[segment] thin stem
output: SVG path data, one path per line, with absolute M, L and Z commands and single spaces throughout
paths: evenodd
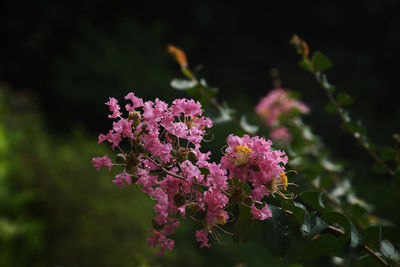
M 389 265 L 382 257 L 377 254 L 370 248 L 366 245 L 364 245 L 363 248 L 366 251 L 371 255 L 383 265 L 385 266 L 389 266 Z M 345 235 L 345 232 L 342 230 L 335 227 L 329 225 L 327 228 L 333 232 L 334 232 L 341 235 Z M 281 209 L 288 215 L 294 216 L 294 213 L 288 210 Z
M 341 109 L 339 104 L 335 99 L 332 94 L 328 91 L 326 87 L 322 85 L 323 89 L 324 88 L 328 98 L 331 103 L 333 104 L 341 119 L 348 129 L 352 134 L 352 135 L 357 141 L 370 155 L 373 159 L 377 162 L 385 169 L 387 173 L 394 177 L 395 175 L 394 171 L 377 155 L 371 150 L 369 146 L 368 146 L 358 138 L 357 137 L 356 133 L 349 127 L 349 123 L 348 122 L 345 118 L 345 116 L 342 109 Z M 315 73 L 314 73 L 317 80 L 320 81 L 320 77 Z

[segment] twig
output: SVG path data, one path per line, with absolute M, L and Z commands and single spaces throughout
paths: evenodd
M 369 153 L 371 157 L 383 167 L 390 175 L 394 177 L 395 175 L 394 171 L 378 156 L 363 142 L 362 142 L 360 138 L 357 138 L 356 134 L 352 131 L 347 120 L 345 118 L 345 114 L 344 116 L 343 111 L 340 107 L 340 106 L 333 96 L 327 89 L 324 85 L 320 85 L 324 88 L 328 98 L 331 103 L 333 104 L 341 119 L 346 126 L 352 133 L 353 136 L 362 147 Z M 314 74 L 316 78 L 321 83 L 321 79 L 318 74 L 314 72 Z

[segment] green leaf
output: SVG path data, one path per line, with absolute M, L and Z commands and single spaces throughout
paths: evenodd
M 387 147 L 383 147 L 380 152 L 381 158 L 383 161 L 388 161 L 396 159 L 397 153 L 393 148 Z
M 298 223 L 301 224 L 303 223 L 305 214 L 307 212 L 305 206 L 297 202 L 295 202 L 292 200 L 287 200 L 283 199 L 281 202 L 281 205 L 283 209 L 293 212 L 295 218 Z
M 312 212 L 314 213 L 310 213 L 310 231 L 308 234 L 308 236 L 312 237 L 318 234 L 328 226 L 328 224 L 317 215 L 316 212 Z
M 303 58 L 299 63 L 300 67 L 309 72 L 312 72 L 312 67 L 311 63 L 309 59 L 305 57 L 303 57 Z
M 371 226 L 373 227 L 369 227 L 364 230 L 363 235 L 364 243 L 369 245 L 370 246 L 375 249 L 378 249 L 381 239 L 381 227 L 375 226 Z
M 289 224 L 289 220 L 287 216 L 280 208 L 270 205 L 268 206 L 272 213 L 272 217 L 266 220 L 262 225 L 262 232 L 264 245 L 268 248 L 271 253 L 277 256 L 281 257 L 285 255 L 288 250 L 290 245 L 291 235 L 291 229 Z
M 347 127 L 349 127 L 352 133 L 353 132 L 354 134 L 358 133 L 359 135 L 358 137 L 356 136 L 354 137 L 359 138 L 361 135 L 365 133 L 365 129 L 362 125 L 360 121 L 354 122 L 352 121 L 347 124 Z
M 197 82 L 189 80 L 183 79 L 174 79 L 170 82 L 170 86 L 175 89 L 180 90 L 188 90 L 193 88 L 196 86 Z
M 360 258 L 357 264 L 358 267 L 382 267 L 382 264 L 378 261 L 374 257 L 369 255 L 365 255 Z
M 380 250 L 385 257 L 390 258 L 394 253 L 394 248 L 392 244 L 389 240 L 385 239 L 386 240 L 382 240 L 380 244 Z
M 372 170 L 377 173 L 382 173 L 380 174 L 386 173 L 386 171 L 383 166 L 379 163 L 378 162 L 374 162 L 372 166 Z
M 335 223 L 339 225 L 344 228 L 346 238 L 350 240 L 350 247 L 354 248 L 358 246 L 361 242 L 361 239 L 356 228 L 346 216 L 338 212 L 335 212 L 331 211 L 333 212 L 328 212 L 323 214 L 321 218 L 326 221 L 330 223 Z
M 353 103 L 353 99 L 345 92 L 342 91 L 337 94 L 336 99 L 339 104 L 340 105 L 344 106 L 349 105 Z
M 299 258 L 304 259 L 309 259 L 318 258 L 327 254 L 339 248 L 344 245 L 344 240 L 335 238 L 332 234 L 325 234 L 327 235 L 322 235 L 310 241 L 301 251 L 299 255 Z
M 305 208 L 305 213 L 303 222 L 300 226 L 300 231 L 303 237 L 308 236 L 311 231 L 311 221 L 310 216 L 307 210 Z
M 330 60 L 323 54 L 318 51 L 316 51 L 313 56 L 312 58 L 312 62 L 314 70 L 314 71 L 321 72 L 325 71 L 329 69 L 333 66 Z
M 210 170 L 208 168 L 204 167 L 200 168 L 199 169 L 201 173 L 204 177 L 206 179 L 209 174 L 210 174 Z
M 249 240 L 253 237 L 257 230 L 260 225 L 260 221 L 258 220 L 253 219 L 253 217 L 250 211 L 250 209 L 242 204 L 239 204 L 239 216 L 233 228 L 234 232 L 233 238 L 235 242 L 239 243 L 243 243 Z
M 337 110 L 334 104 L 330 102 L 325 105 L 325 110 L 329 113 L 333 114 L 337 113 Z
M 301 193 L 300 196 L 303 201 L 317 210 L 321 212 L 325 212 L 327 209 L 324 203 L 323 198 L 322 192 L 316 191 L 308 191 Z

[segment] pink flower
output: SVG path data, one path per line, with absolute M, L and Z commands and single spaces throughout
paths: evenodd
M 152 196 L 157 200 L 157 204 L 154 207 L 155 212 L 156 210 L 157 215 L 156 219 L 157 223 L 161 225 L 166 223 L 167 222 L 168 212 L 168 195 L 159 187 L 153 191 L 153 195 Z
M 123 114 L 119 111 L 120 109 L 120 105 L 119 107 L 118 102 L 115 98 L 111 97 L 110 97 L 108 102 L 104 103 L 109 106 L 110 111 L 114 113 L 110 115 L 107 116 L 110 118 L 116 118 L 122 115 Z
M 132 138 L 133 140 L 132 125 L 133 122 L 134 121 L 122 118 L 117 122 L 113 122 L 113 130 L 118 134 L 125 138 Z
M 254 188 L 252 194 L 255 200 L 261 200 L 263 196 L 269 194 L 269 190 L 265 190 L 265 185 L 275 179 L 277 175 L 283 171 L 288 159 L 283 151 L 275 150 L 271 150 L 272 142 L 259 137 L 254 137 L 250 138 L 247 134 L 241 138 L 237 136 L 231 135 L 227 139 L 228 146 L 225 152 L 225 156 L 221 160 L 221 167 L 229 170 L 229 177 L 231 178 L 235 177 L 251 183 Z
M 125 97 L 126 100 L 130 100 L 132 101 L 132 105 L 128 104 L 127 103 L 125 107 L 128 112 L 134 111 L 136 108 L 144 106 L 143 105 L 143 101 L 142 99 L 135 96 L 133 92 L 129 92 Z
M 309 112 L 309 108 L 302 102 L 297 100 L 292 97 L 282 88 L 278 88 L 271 91 L 268 95 L 261 99 L 255 109 L 257 114 L 264 118 L 265 118 L 267 125 L 271 127 L 279 124 L 279 116 L 282 114 L 288 114 L 291 110 L 296 110 L 303 114 Z
M 106 155 L 102 157 L 96 157 L 92 158 L 92 162 L 95 168 L 99 171 L 102 166 L 108 166 L 108 170 L 110 171 L 112 167 L 112 163 L 110 159 L 109 159 L 107 155 Z
M 184 99 L 178 99 L 174 100 L 171 106 L 171 112 L 173 116 L 178 117 L 183 113 L 185 116 L 189 116 L 193 118 L 202 114 L 201 104 L 197 100 L 197 102 L 192 99 L 188 100 L 183 98 Z
M 267 205 L 265 203 L 265 206 L 260 210 L 256 208 L 254 202 L 253 205 L 251 207 L 251 212 L 253 216 L 254 219 L 264 220 L 269 218 L 272 217 L 272 214 Z
M 195 234 L 196 238 L 197 241 L 201 243 L 200 245 L 201 249 L 203 247 L 209 247 L 212 245 L 208 244 L 208 231 L 205 229 L 201 229 L 203 230 L 197 230 Z
M 117 184 L 117 186 L 121 188 L 122 187 L 126 184 L 128 185 L 132 183 L 131 176 L 133 176 L 125 172 L 122 173 L 118 174 L 117 174 L 112 182 L 116 184 Z M 125 184 L 124 182 L 125 179 Z
M 98 142 L 99 144 L 106 140 L 112 143 L 112 147 L 113 149 L 119 145 L 119 144 L 122 140 L 121 135 L 117 133 L 114 133 L 113 129 L 112 131 L 111 129 L 107 135 L 100 134 Z
M 288 143 L 292 140 L 292 137 L 290 133 L 288 128 L 286 127 L 280 127 L 271 131 L 270 135 L 272 139 L 278 141 L 282 141 Z

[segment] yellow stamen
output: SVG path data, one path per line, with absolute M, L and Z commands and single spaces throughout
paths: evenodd
M 234 164 L 239 167 L 247 164 L 249 160 L 249 157 L 252 153 L 252 151 L 250 147 L 240 145 L 235 147 L 236 155 L 235 154 Z
M 288 179 L 285 173 L 286 172 L 283 172 L 279 173 L 279 174 L 281 182 L 283 182 L 283 186 L 285 191 L 287 191 L 288 181 Z
M 238 145 L 240 146 L 235 147 L 236 153 L 241 152 L 247 155 L 248 156 L 252 154 L 252 152 L 251 148 L 250 148 L 246 146 Z
M 215 223 L 216 222 L 218 224 L 225 225 L 225 224 L 227 220 L 226 221 L 226 216 L 227 216 L 225 211 L 221 211 L 220 215 L 216 217 Z

